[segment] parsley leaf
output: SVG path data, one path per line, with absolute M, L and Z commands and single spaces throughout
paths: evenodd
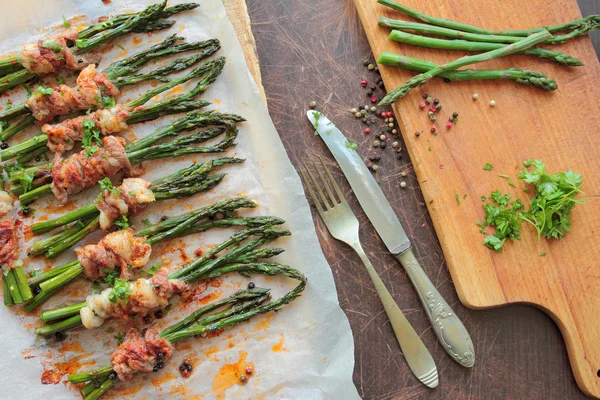
M 110 285 L 113 286 L 115 285 L 115 282 L 118 277 L 119 273 L 115 270 L 107 269 L 103 268 L 101 271 L 104 275 L 103 279 Z
M 58 85 L 64 84 L 65 82 L 63 78 L 61 77 L 57 77 L 56 80 Z
M 358 143 L 349 141 L 347 139 L 345 146 L 350 149 L 355 150 L 358 148 Z
M 107 190 L 113 193 L 114 194 L 120 194 L 121 192 L 120 190 L 114 187 L 111 181 L 108 177 L 106 177 L 99 181 L 98 182 L 102 191 L 106 191 Z
M 84 120 L 82 126 L 83 124 L 83 131 L 82 144 L 87 158 L 95 154 L 103 144 L 100 135 L 100 131 L 93 120 Z
M 71 26 L 70 22 L 63 16 L 62 18 L 63 20 L 63 27 L 66 29 L 70 28 Z
M 125 280 L 120 278 L 115 278 L 113 288 L 107 297 L 111 303 L 116 303 L 121 299 L 126 305 L 129 300 L 129 295 L 131 294 L 131 290 L 129 282 Z
M 571 170 L 552 174 L 545 172 L 546 164 L 539 160 L 531 159 L 522 164 L 526 167 L 518 173 L 518 178 L 535 186 L 535 196 L 530 199 L 531 210 L 520 217 L 534 226 L 538 233 L 538 237 L 560 239 L 570 230 L 572 222 L 569 214 L 575 205 L 584 202 L 576 198 L 577 194 L 582 193 L 583 180 L 581 175 Z
M 102 103 L 104 108 L 110 108 L 114 107 L 116 103 L 114 98 L 112 97 L 102 97 Z
M 485 233 L 485 227 L 490 226 L 495 227 L 496 231 L 494 235 L 487 236 L 484 240 L 484 244 L 488 247 L 498 252 L 501 251 L 506 239 L 515 240 L 520 238 L 519 232 L 522 222 L 519 216 L 524 207 L 520 199 L 511 202 L 510 195 L 501 193 L 497 190 L 490 194 L 491 201 L 483 205 L 485 211 L 486 217 L 485 221 L 476 223 L 481 228 L 480 233 Z
M 41 86 L 40 86 L 36 89 L 35 93 L 37 94 L 44 95 L 50 95 L 53 93 L 53 89 L 51 88 L 45 88 Z
M 486 163 L 483 168 L 484 170 L 489 171 L 493 170 L 493 168 L 492 164 L 488 163 Z
M 48 48 L 52 49 L 55 53 L 57 53 L 61 52 L 64 48 L 64 47 L 59 45 L 56 41 L 50 41 L 42 44 L 43 49 L 44 48 Z
M 128 218 L 124 215 L 123 214 L 120 218 L 115 221 L 114 220 L 114 225 L 118 227 L 120 229 L 125 229 L 130 227 L 131 225 L 128 220 Z
M 122 344 L 122 343 L 124 339 L 124 334 L 121 332 L 120 332 L 113 336 L 118 342 L 118 344 Z
M 143 270 L 142 272 L 147 274 L 151 276 L 155 275 L 158 270 L 162 267 L 162 265 L 158 263 L 153 263 L 151 267 L 147 270 Z

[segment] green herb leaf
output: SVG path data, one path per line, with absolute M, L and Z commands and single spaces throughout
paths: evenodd
M 111 181 L 108 177 L 106 177 L 99 181 L 98 182 L 101 190 L 103 191 L 107 191 L 107 190 L 115 194 L 120 194 L 121 192 L 120 190 L 114 187 Z
M 505 241 L 505 239 L 499 239 L 498 237 L 491 235 L 492 236 L 487 236 L 484 240 L 484 244 L 491 249 L 495 250 L 497 252 L 501 252 Z
M 457 193 L 455 193 L 455 198 L 457 205 L 460 205 L 460 201 L 459 194 Z
M 59 45 L 57 42 L 53 41 L 49 41 L 42 44 L 43 49 L 44 48 L 48 48 L 52 49 L 55 53 L 57 53 L 61 52 L 64 48 L 64 47 Z
M 117 303 L 120 299 L 127 305 L 131 291 L 129 282 L 125 280 L 120 278 L 116 278 L 114 282 L 113 288 L 109 294 L 108 298 L 111 303 Z
M 122 343 L 124 339 L 124 334 L 121 332 L 120 332 L 113 336 L 118 342 L 118 344 L 122 344 Z
M 123 214 L 120 218 L 115 221 L 114 220 L 114 225 L 118 227 L 120 229 L 125 229 L 130 227 L 131 225 L 128 220 L 128 218 L 124 215 Z
M 158 270 L 162 267 L 162 265 L 158 263 L 152 263 L 152 264 L 151 268 L 141 271 L 151 276 L 155 275 Z
M 544 252 L 540 253 L 541 258 L 542 257 L 545 257 L 547 255 L 545 254 L 547 253 Z
M 349 141 L 347 140 L 345 144 L 346 148 L 353 149 L 351 150 L 356 150 L 358 147 L 358 143 Z
M 36 89 L 35 93 L 37 94 L 44 95 L 50 95 L 53 93 L 53 89 L 51 88 L 45 88 L 41 86 L 40 86 Z
M 83 132 L 82 143 L 87 158 L 93 155 L 102 147 L 103 143 L 100 137 L 101 133 L 100 129 L 97 128 L 95 121 L 91 120 L 84 120 L 82 126 L 83 124 Z
M 484 240 L 484 244 L 488 247 L 496 251 L 501 251 L 506 239 L 515 240 L 520 238 L 519 230 L 522 222 L 519 216 L 524 207 L 520 199 L 511 202 L 509 194 L 503 194 L 496 190 L 491 193 L 489 198 L 493 201 L 483 205 L 485 211 L 486 217 L 485 221 L 476 223 L 481 228 L 480 233 L 486 233 L 484 228 L 487 226 L 495 227 L 496 231 L 494 235 L 487 236 Z M 482 196 L 482 200 L 485 200 L 485 196 Z
M 489 171 L 493 170 L 493 168 L 492 164 L 488 163 L 486 163 L 483 168 L 484 170 Z
M 58 85 L 64 84 L 65 82 L 63 78 L 61 77 L 57 77 L 56 80 Z
M 116 103 L 114 98 L 112 97 L 103 97 L 102 99 L 103 107 L 106 108 L 110 108 L 114 107 Z
M 66 29 L 70 28 L 71 26 L 70 22 L 63 16 L 62 15 L 63 23 L 63 27 Z

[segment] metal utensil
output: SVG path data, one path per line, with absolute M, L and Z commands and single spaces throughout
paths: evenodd
M 362 160 L 354 150 L 350 149 L 350 143 L 336 126 L 318 111 L 308 110 L 307 116 L 335 158 L 358 199 L 360 204 L 390 252 L 398 259 L 405 269 L 417 293 L 436 334 L 445 351 L 459 364 L 466 367 L 472 367 L 474 363 L 474 349 L 470 335 L 458 317 L 434 286 L 416 259 L 412 251 L 410 241 L 381 189 Z
M 347 244 L 355 250 L 364 264 L 375 286 L 377 292 L 382 302 L 405 358 L 411 370 L 422 383 L 431 388 L 437 387 L 439 381 L 436 365 L 431 355 L 418 335 L 403 314 L 380 278 L 363 250 L 359 240 L 359 224 L 357 218 L 351 210 L 329 171 L 325 166 L 321 158 L 319 163 L 328 178 L 324 177 L 322 171 L 318 171 L 322 186 L 318 183 L 313 174 L 305 167 L 305 171 L 301 171 L 302 176 L 308 190 L 319 213 L 333 237 Z M 337 200 L 333 193 L 331 187 L 336 191 Z M 317 166 L 313 160 L 314 169 L 318 170 Z M 324 190 L 329 195 L 325 195 Z

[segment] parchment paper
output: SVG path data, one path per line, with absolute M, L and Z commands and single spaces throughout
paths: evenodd
M 222 168 L 228 175 L 223 183 L 211 191 L 185 200 L 155 203 L 133 219 L 135 227 L 140 228 L 145 217 L 154 222 L 162 215 L 174 216 L 229 196 L 244 195 L 258 202 L 260 207 L 241 215 L 277 215 L 287 220 L 285 226 L 294 234 L 289 238 L 279 239 L 271 245 L 287 249 L 277 260 L 298 268 L 308 277 L 308 285 L 302 297 L 276 314 L 272 313 L 228 330 L 215 337 L 187 339 L 176 346 L 178 350 L 162 372 L 141 375 L 129 382 L 118 384 L 106 398 L 204 398 L 350 399 L 359 397 L 351 380 L 354 362 L 352 336 L 348 322 L 339 306 L 331 271 L 319 246 L 308 206 L 300 181 L 287 156 L 265 106 L 247 69 L 240 46 L 220 0 L 201 0 L 201 8 L 175 16 L 177 24 L 169 30 L 154 34 L 129 35 L 118 40 L 112 50 L 103 56 L 100 69 L 114 60 L 139 51 L 175 32 L 192 41 L 217 37 L 223 48 L 218 54 L 228 57 L 225 70 L 203 97 L 214 102 L 207 108 L 244 115 L 249 121 L 241 124 L 237 147 L 226 154 L 246 158 L 245 164 Z M 113 336 L 142 321 L 111 322 L 94 331 L 69 332 L 64 342 L 36 338 L 33 329 L 40 324 L 37 318 L 26 316 L 20 307 L 0 308 L 0 345 L 2 349 L 0 383 L 2 399 L 27 398 L 69 399 L 79 395 L 63 378 L 59 384 L 41 384 L 41 376 L 57 381 L 61 374 L 106 365 L 118 342 Z M 2 6 L 0 55 L 18 52 L 21 44 L 52 35 L 52 30 L 39 29 L 60 25 L 64 16 L 83 26 L 101 16 L 140 10 L 156 0 L 114 0 L 106 6 L 99 0 L 82 1 L 4 0 Z M 222 242 L 233 230 L 219 230 L 196 235 L 154 247 L 152 261 L 179 263 L 183 257 L 194 258 L 194 250 Z M 200 301 L 223 297 L 247 285 L 249 279 L 238 276 L 228 276 L 197 291 L 196 296 Z M 150 180 L 164 176 L 188 165 L 215 157 L 191 156 L 172 160 L 147 163 L 143 177 Z M 80 281 L 41 308 L 46 309 L 83 300 L 91 289 L 88 282 Z M 65 210 L 58 210 L 56 199 L 36 203 L 34 217 L 24 219 L 24 249 L 32 242 L 25 228 L 42 217 L 64 214 Z M 238 367 L 253 364 L 254 372 L 246 386 L 233 384 L 228 388 L 227 380 L 219 380 L 228 370 L 226 364 L 238 363 Z M 291 289 L 297 283 L 283 278 L 252 277 L 257 286 L 270 287 L 275 298 Z M 27 258 L 21 249 L 27 270 L 51 265 L 58 266 L 76 258 L 71 250 L 54 260 Z M 148 123 L 135 125 L 123 135 L 129 140 L 146 135 L 174 118 L 167 117 Z M 193 306 L 183 307 L 176 302 L 166 318 L 157 321 L 162 327 L 192 312 Z M 177 368 L 184 358 L 191 358 L 195 368 L 190 378 L 182 379 Z M 98 194 L 97 189 L 92 189 L 76 197 L 71 208 L 87 204 Z M 133 98 L 150 86 L 142 85 L 125 91 L 121 103 Z M 98 233 L 87 237 L 83 243 L 96 243 L 102 235 Z M 33 127 L 16 140 L 38 133 Z M 12 94 L 13 100 L 24 96 Z

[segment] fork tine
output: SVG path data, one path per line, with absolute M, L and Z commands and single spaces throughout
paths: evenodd
M 306 173 L 306 172 L 301 169 L 300 168 L 300 172 L 308 190 L 311 197 L 315 206 L 320 214 L 324 212 L 325 212 L 322 205 L 312 187 L 312 185 Z M 308 171 L 305 164 L 303 168 L 307 171 Z
M 319 195 L 318 197 L 320 202 L 321 202 L 324 207 L 325 211 L 329 209 L 334 205 L 330 206 L 325 195 L 322 190 L 321 186 L 318 183 L 318 182 L 312 173 L 308 168 L 306 164 L 304 164 L 304 165 L 306 172 L 310 178 L 312 183 L 316 190 L 316 191 Z
M 339 187 L 330 172 L 330 171 L 325 164 L 323 158 L 319 155 L 320 162 L 332 185 L 339 198 L 342 203 L 346 203 L 346 200 Z
M 312 161 L 314 167 L 318 172 L 320 179 L 322 182 L 326 190 L 330 197 L 331 203 L 332 201 L 332 205 L 334 208 L 337 203 L 338 205 L 338 201 L 334 196 L 329 184 L 325 179 L 323 175 L 322 171 L 323 170 L 318 168 L 314 160 L 315 159 L 310 160 Z

